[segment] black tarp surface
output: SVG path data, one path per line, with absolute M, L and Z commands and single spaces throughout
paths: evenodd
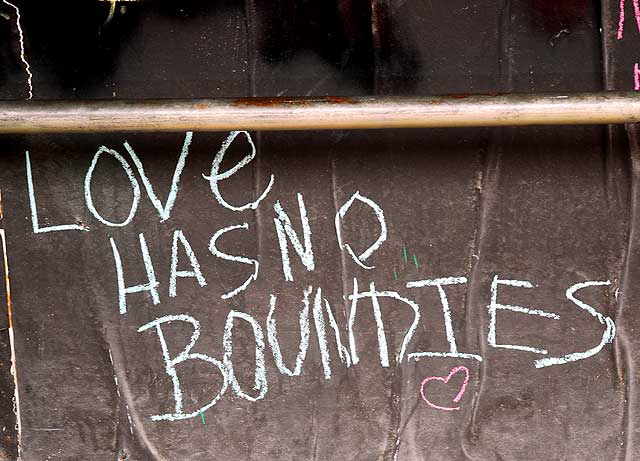
M 43 460 L 376 459 L 636 459 L 638 455 L 638 276 L 638 135 L 636 126 L 520 128 L 259 133 L 104 134 L 3 136 L 0 182 L 11 306 L 15 375 L 10 375 L 11 351 L 7 316 L 0 318 L 0 403 L 2 411 L 0 453 L 7 459 Z M 26 98 L 31 84 L 34 99 L 294 96 L 633 90 L 640 35 L 632 2 L 612 2 L 520 0 L 461 2 L 348 1 L 146 2 L 18 2 L 1 4 L 0 98 Z M 226 178 L 216 178 L 248 156 L 247 164 Z

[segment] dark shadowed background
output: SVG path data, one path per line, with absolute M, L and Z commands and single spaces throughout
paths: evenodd
M 639 304 L 638 127 L 571 127 L 251 133 L 258 153 L 254 161 L 220 188 L 228 201 L 239 205 L 256 199 L 274 174 L 274 187 L 256 210 L 233 212 L 218 205 L 203 177 L 228 133 L 195 133 L 171 218 L 162 224 L 144 190 L 136 216 L 126 228 L 106 227 L 86 208 L 82 184 L 93 155 L 103 145 L 125 155 L 124 140 L 135 149 L 160 200 L 165 201 L 185 134 L 108 134 L 1 136 L 1 228 L 5 230 L 11 295 L 16 374 L 12 376 L 7 310 L 0 317 L 0 459 L 44 460 L 375 459 L 634 459 L 640 456 L 638 400 Z M 620 1 L 556 0 L 409 1 L 401 0 L 91 1 L 31 2 L 0 3 L 0 99 L 26 99 L 31 84 L 34 99 L 118 99 L 601 91 L 633 89 L 640 36 L 631 0 L 620 23 Z M 151 415 L 173 412 L 173 394 L 155 330 L 138 333 L 136 329 L 158 317 L 188 313 L 199 320 L 203 331 L 192 351 L 221 359 L 225 320 L 230 309 L 249 313 L 265 328 L 270 293 L 278 296 L 278 331 L 286 364 L 292 368 L 300 339 L 298 316 L 306 286 L 321 287 L 336 316 L 345 343 L 353 284 L 398 292 L 420 304 L 422 317 L 409 351 L 446 351 L 448 347 L 437 290 L 405 288 L 410 280 L 467 276 L 468 284 L 447 289 L 459 350 L 484 356 L 482 362 L 453 358 L 428 358 L 380 367 L 375 323 L 368 300 L 359 306 L 356 330 L 360 363 L 347 369 L 331 348 L 332 377 L 325 380 L 314 328 L 301 376 L 280 375 L 267 343 L 265 359 L 269 389 L 264 399 L 252 403 L 227 391 L 221 401 L 198 417 L 181 421 L 151 421 Z M 599 342 L 603 326 L 566 299 L 565 290 L 577 282 L 609 280 L 610 286 L 582 291 L 579 298 L 616 321 L 617 337 L 596 356 L 574 363 L 535 369 L 537 354 L 489 347 L 487 341 L 490 284 L 494 277 L 532 281 L 536 288 L 503 288 L 500 301 L 557 313 L 559 321 L 509 312 L 499 314 L 499 341 L 548 349 L 551 356 L 586 350 Z M 358 190 L 383 208 L 389 237 L 369 261 L 376 269 L 364 270 L 343 254 L 335 239 L 334 213 Z M 315 271 L 308 271 L 290 249 L 294 282 L 284 281 L 273 206 L 279 200 L 300 234 L 297 194 L 302 193 L 312 231 Z M 132 193 L 117 161 L 101 159 L 92 184 L 97 208 L 114 221 L 126 219 Z M 158 278 L 161 303 L 154 306 L 146 293 L 129 295 L 127 314 L 119 315 L 116 273 L 109 237 L 117 242 L 128 284 L 143 283 L 145 275 L 137 234 L 144 233 Z M 428 376 L 444 377 L 459 364 L 468 367 L 471 379 L 458 411 L 437 411 L 420 397 L 420 383 Z M 200 263 L 208 285 L 201 288 L 193 278 L 178 279 L 175 299 L 168 296 L 172 236 L 182 229 Z M 205 365 L 191 363 L 179 369 L 186 411 L 201 407 L 220 386 L 221 377 Z M 207 247 L 217 229 L 245 223 L 249 226 L 220 240 L 224 252 L 260 260 L 259 277 L 244 292 L 226 301 L 219 296 L 246 281 L 250 267 L 213 257 Z M 254 342 L 248 323 L 234 326 L 234 369 L 243 388 L 253 396 Z M 354 210 L 343 230 L 351 245 L 362 252 L 375 238 L 379 225 L 363 207 Z M 385 299 L 381 304 L 392 359 L 412 318 L 406 307 Z M 80 223 L 90 231 L 32 232 L 24 153 L 29 150 L 41 226 Z M 190 330 L 182 324 L 166 328 L 170 352 L 175 355 L 187 344 Z M 249 151 L 246 142 L 231 149 L 224 164 L 227 169 Z

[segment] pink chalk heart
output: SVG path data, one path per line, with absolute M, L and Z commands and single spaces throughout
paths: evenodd
M 446 377 L 436 376 L 427 377 L 422 381 L 420 391 L 422 398 L 427 404 L 433 408 L 446 411 L 452 411 L 459 410 L 461 407 L 446 407 L 437 405 L 431 402 L 425 395 L 425 385 L 431 381 L 440 381 L 448 385 L 449 380 L 455 375 L 461 372 L 465 374 L 465 378 L 461 386 L 459 391 L 453 400 L 454 404 L 460 401 L 466 390 L 467 385 L 470 378 L 470 371 L 464 366 L 458 366 L 453 368 Z

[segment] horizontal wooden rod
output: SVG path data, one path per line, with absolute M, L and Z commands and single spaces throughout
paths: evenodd
M 190 131 L 363 129 L 551 125 L 586 125 L 635 123 L 640 121 L 640 92 L 604 92 L 599 93 L 549 94 L 459 95 L 420 97 L 353 97 L 200 99 L 196 100 L 100 100 L 66 101 L 0 101 L 0 133 L 85 132 L 157 132 Z

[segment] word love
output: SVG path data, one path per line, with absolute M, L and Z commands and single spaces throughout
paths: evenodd
M 124 227 L 130 224 L 136 214 L 141 198 L 141 186 L 128 159 L 115 150 L 102 146 L 95 153 L 85 175 L 84 182 L 84 193 L 85 203 L 90 213 L 101 223 L 110 227 Z M 255 158 L 256 149 L 249 132 L 232 131 L 223 143 L 212 163 L 210 175 L 203 178 L 209 181 L 211 191 L 215 198 L 223 207 L 235 211 L 240 211 L 257 208 L 259 204 L 268 194 L 274 184 L 274 176 L 271 175 L 268 185 L 255 201 L 242 205 L 233 205 L 227 202 L 221 194 L 218 185 L 224 180 L 228 179 L 250 163 Z M 112 221 L 97 209 L 94 202 L 94 194 L 92 188 L 95 171 L 99 161 L 106 156 L 110 156 L 117 161 L 128 180 L 131 190 L 132 198 L 127 217 L 120 222 Z M 181 176 L 185 166 L 193 136 L 193 132 L 187 132 L 180 155 L 175 168 L 168 196 L 164 204 L 159 199 L 151 182 L 146 173 L 142 162 L 129 143 L 125 141 L 123 145 L 136 169 L 151 203 L 158 213 L 161 223 L 169 219 L 177 197 Z M 28 151 L 25 153 L 27 182 L 31 212 L 32 224 L 34 233 L 43 233 L 65 231 L 90 231 L 86 226 L 79 224 L 65 224 L 42 227 L 38 216 L 36 198 L 30 155 Z M 221 164 L 228 149 L 240 134 L 244 134 L 252 151 L 231 168 L 225 171 L 220 171 Z
M 439 376 L 434 376 L 426 378 L 421 382 L 420 392 L 422 399 L 431 407 L 439 410 L 452 411 L 460 410 L 460 406 L 454 407 L 450 407 L 440 406 L 433 403 L 425 396 L 425 388 L 426 384 L 432 381 L 439 381 L 447 385 L 452 377 L 460 373 L 464 373 L 464 380 L 456 396 L 454 397 L 453 402 L 456 403 L 460 402 L 466 390 L 470 377 L 470 371 L 464 366 L 459 366 L 452 369 L 448 375 L 444 378 Z

